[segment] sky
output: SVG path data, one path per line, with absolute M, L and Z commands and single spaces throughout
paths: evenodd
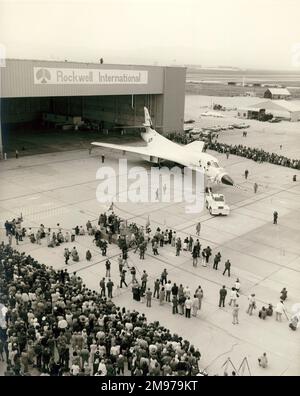
M 173 65 L 231 66 L 243 68 L 300 70 L 300 0 L 64 0 L 32 0 L 0 0 L 0 42 L 5 49 L 7 58 L 59 60 L 97 62 L 103 56 L 105 63 L 115 63 Z

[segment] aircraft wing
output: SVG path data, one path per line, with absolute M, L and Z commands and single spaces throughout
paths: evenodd
M 205 143 L 202 141 L 192 141 L 194 142 L 187 144 L 188 145 L 184 146 L 184 150 L 189 151 L 193 151 L 193 152 L 197 151 L 198 152 L 202 152 Z
M 95 146 L 116 150 L 129 153 L 138 154 L 144 157 L 155 157 L 160 159 L 165 160 L 171 161 L 177 163 L 182 163 L 182 165 L 188 165 L 179 160 L 178 162 L 178 157 L 175 152 L 171 150 L 167 150 L 162 146 L 160 147 L 148 145 L 146 146 L 130 146 L 114 144 L 98 142 L 92 142 L 91 144 Z
M 95 146 L 103 147 L 104 148 L 108 148 L 116 150 L 128 152 L 137 154 L 146 155 L 155 155 L 150 153 L 149 154 L 149 150 L 148 146 L 130 146 L 114 144 L 98 142 L 92 142 L 91 144 Z

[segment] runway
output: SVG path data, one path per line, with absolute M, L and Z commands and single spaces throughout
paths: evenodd
M 193 290 L 200 284 L 204 291 L 204 300 L 197 318 L 187 319 L 179 315 L 172 315 L 170 304 L 159 305 L 154 300 L 151 308 L 132 300 L 131 289 L 116 289 L 119 279 L 116 259 L 119 253 L 118 247 L 110 245 L 108 253 L 112 263 L 112 279 L 115 284 L 115 303 L 147 314 L 149 321 L 158 320 L 172 331 L 191 341 L 202 353 L 201 366 L 211 374 L 223 374 L 222 366 L 228 356 L 238 368 L 243 358 L 247 357 L 252 375 L 300 375 L 300 330 L 292 333 L 285 318 L 281 324 L 272 317 L 263 321 L 258 318 L 258 311 L 263 304 L 278 302 L 281 289 L 285 286 L 288 290 L 287 311 L 300 300 L 300 183 L 291 181 L 296 170 L 269 164 L 258 164 L 247 159 L 231 155 L 227 161 L 225 155 L 213 153 L 220 161 L 240 188 L 216 187 L 224 194 L 232 212 L 228 217 L 213 217 L 205 210 L 198 216 L 186 213 L 184 203 L 160 202 L 139 204 L 131 203 L 116 203 L 115 211 L 119 216 L 145 226 L 149 215 L 151 228 L 173 229 L 182 237 L 191 235 L 195 238 L 195 223 L 200 220 L 202 225 L 200 238 L 202 247 L 211 246 L 213 253 L 221 252 L 222 260 L 218 271 L 213 270 L 212 266 L 193 268 L 191 254 L 186 251 L 176 258 L 174 248 L 167 246 L 159 249 L 159 256 L 153 256 L 149 247 L 144 260 L 130 252 L 129 262 L 136 266 L 138 276 L 145 268 L 150 276 L 148 282 L 151 289 L 155 280 L 166 267 L 172 283 L 187 285 Z M 1 163 L 0 217 L 2 228 L 6 220 L 23 214 L 25 227 L 37 227 L 42 223 L 47 227 L 55 228 L 58 223 L 65 229 L 86 224 L 87 220 L 96 221 L 100 213 L 109 207 L 96 201 L 96 172 L 101 163 L 99 150 L 95 150 L 90 157 L 85 149 L 12 159 Z M 69 271 L 77 271 L 89 288 L 98 289 L 99 281 L 105 274 L 105 259 L 92 243 L 91 236 L 81 236 L 68 245 L 77 247 L 81 261 L 69 266 Z M 34 245 L 26 241 L 18 248 L 40 261 L 57 269 L 64 268 L 63 250 L 66 244 L 51 250 L 44 245 Z M 219 290 L 223 284 L 231 288 L 237 276 L 241 281 L 240 311 L 240 325 L 232 325 L 231 307 L 218 308 Z M 247 297 L 251 292 L 256 294 L 258 308 L 251 318 L 246 313 Z M 256 358 L 266 351 L 270 363 L 267 369 L 259 368 Z M 106 154 L 105 166 L 118 168 L 116 155 Z M 225 260 L 230 259 L 232 266 L 231 278 L 222 275 Z M 272 224 L 272 214 L 275 209 L 279 214 L 278 226 Z M 87 248 L 91 250 L 93 257 L 91 262 L 84 261 Z M 131 159 L 131 165 L 150 166 L 143 162 Z M 253 188 L 254 181 L 259 184 L 258 193 L 254 195 Z M 249 171 L 248 181 L 243 177 L 246 167 Z M 2 231 L 1 240 L 6 239 Z

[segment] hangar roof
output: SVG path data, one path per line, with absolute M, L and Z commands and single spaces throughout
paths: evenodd
M 261 102 L 260 102 L 256 104 L 249 106 L 249 109 L 261 109 L 282 111 L 295 112 L 300 112 L 300 108 L 299 104 L 298 106 L 292 102 L 284 100 L 269 100 Z
M 291 95 L 289 91 L 285 88 L 268 88 L 267 91 L 268 91 L 273 95 L 285 95 L 289 96 Z

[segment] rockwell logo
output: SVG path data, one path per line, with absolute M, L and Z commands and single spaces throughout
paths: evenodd
M 41 68 L 36 71 L 36 79 L 41 82 L 40 83 L 44 84 L 51 79 L 51 75 L 48 69 L 42 68 Z
M 34 84 L 78 85 L 116 85 L 148 84 L 148 71 L 142 70 L 119 70 L 117 69 L 113 70 L 105 69 L 82 69 L 60 68 L 52 68 L 34 67 Z

